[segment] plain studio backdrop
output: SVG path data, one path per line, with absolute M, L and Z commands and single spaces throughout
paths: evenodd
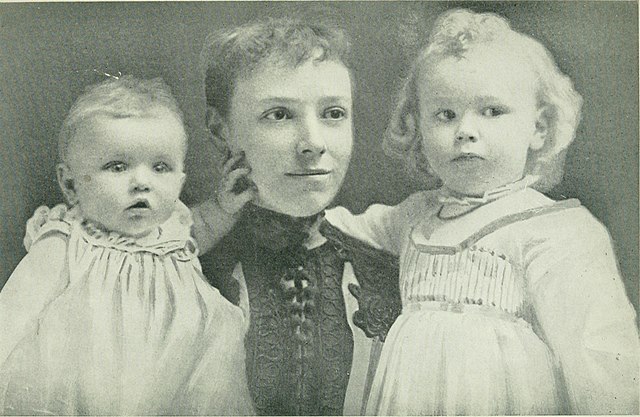
M 86 85 L 102 81 L 106 74 L 130 74 L 142 78 L 161 77 L 170 85 L 184 112 L 190 139 L 184 200 L 188 205 L 210 196 L 217 173 L 214 148 L 209 141 L 204 122 L 204 95 L 199 66 L 199 52 L 207 34 L 218 27 L 240 24 L 257 18 L 303 14 L 329 16 L 351 34 L 353 50 L 352 59 L 356 86 L 354 106 L 355 142 L 351 167 L 336 202 L 358 213 L 374 202 L 397 204 L 420 187 L 404 171 L 401 164 L 383 155 L 381 146 L 382 136 L 402 80 L 418 47 L 438 14 L 452 6 L 496 12 L 509 19 L 514 28 L 541 41 L 553 53 L 562 71 L 570 76 L 585 102 L 575 143 L 568 152 L 564 181 L 549 194 L 554 198 L 576 197 L 609 228 L 630 299 L 638 310 L 638 6 L 636 2 L 418 2 L 256 3 L 240 2 L 0 4 L 0 90 L 1 94 L 0 207 L 2 232 L 0 236 L 0 288 L 25 253 L 22 243 L 26 221 L 40 204 L 52 206 L 63 201 L 55 177 L 57 134 L 68 109 Z

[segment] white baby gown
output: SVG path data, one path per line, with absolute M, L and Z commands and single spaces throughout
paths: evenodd
M 532 189 L 518 190 L 455 219 L 443 220 L 436 215 L 442 205 L 437 191 L 417 193 L 396 207 L 372 206 L 363 215 L 353 216 L 342 208 L 327 213 L 328 220 L 351 235 L 400 255 L 400 288 L 404 308 L 386 338 L 366 408 L 367 415 L 507 415 L 572 413 L 581 414 L 638 414 L 638 363 L 639 345 L 634 310 L 627 298 L 607 231 L 576 199 L 556 203 Z
M 197 257 L 197 249 L 190 235 L 191 217 L 189 210 L 180 202 L 171 218 L 144 238 L 132 238 L 101 231 L 81 219 L 77 210 L 71 209 L 61 221 L 48 221 L 39 232 L 27 255 L 18 266 L 0 294 L 0 414 L 83 414 L 87 415 L 196 414 L 253 414 L 245 375 L 243 337 L 244 320 L 240 309 L 232 305 L 204 280 Z

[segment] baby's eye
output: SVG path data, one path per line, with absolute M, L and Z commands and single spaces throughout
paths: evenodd
M 155 172 L 160 173 L 164 173 L 171 172 L 172 170 L 170 166 L 167 163 L 163 162 L 157 162 L 159 163 L 154 164 L 153 169 Z
M 333 108 L 326 109 L 323 114 L 323 118 L 329 119 L 332 120 L 341 120 L 345 118 L 346 116 L 346 110 L 340 107 L 331 107 Z
M 437 118 L 442 121 L 448 121 L 453 120 L 456 116 L 455 112 L 451 110 L 447 109 L 439 111 L 435 114 L 436 118 Z
M 262 118 L 273 121 L 279 121 L 287 119 L 287 120 L 292 118 L 291 114 L 288 109 L 284 108 L 277 108 L 268 111 L 263 114 Z
M 111 161 L 104 165 L 102 169 L 105 170 L 116 173 L 124 172 L 127 168 L 127 166 L 124 162 L 116 161 Z
M 500 107 L 492 106 L 485 108 L 482 113 L 484 117 L 497 117 L 506 113 L 506 110 Z

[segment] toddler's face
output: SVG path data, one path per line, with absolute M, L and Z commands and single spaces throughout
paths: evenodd
M 486 191 L 522 178 L 530 149 L 535 150 L 543 146 L 545 129 L 536 102 L 536 80 L 526 65 L 511 52 L 489 44 L 474 46 L 460 58 L 444 57 L 424 68 L 419 83 L 420 118 L 419 125 L 423 140 L 423 151 L 431 167 L 447 187 L 464 194 L 479 195 Z
M 73 180 L 75 197 L 85 218 L 97 223 L 106 229 L 131 236 L 143 236 L 168 219 L 173 211 L 184 181 L 183 164 L 185 153 L 185 134 L 182 124 L 172 115 L 167 112 L 157 112 L 148 117 L 113 118 L 104 116 L 97 116 L 79 128 L 78 136 L 69 145 L 67 172 L 65 178 Z

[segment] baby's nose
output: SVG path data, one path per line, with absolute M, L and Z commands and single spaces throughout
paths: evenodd
M 130 183 L 132 191 L 137 192 L 143 192 L 150 191 L 151 187 L 151 173 L 147 172 L 147 170 L 143 169 L 136 169 L 132 174 L 131 179 L 131 183 Z

